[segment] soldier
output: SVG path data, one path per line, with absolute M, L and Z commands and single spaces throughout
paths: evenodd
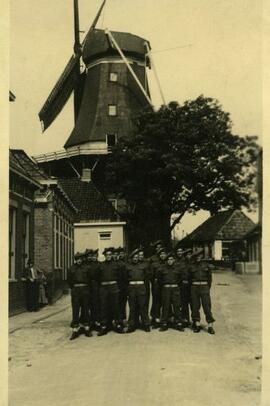
M 98 332 L 100 328 L 100 314 L 99 291 L 98 280 L 100 269 L 100 264 L 98 261 L 98 249 L 94 250 L 88 250 L 87 263 L 89 271 L 90 281 L 90 316 L 91 326 Z
M 160 325 L 161 310 L 162 302 L 162 289 L 159 280 L 158 276 L 161 268 L 163 267 L 166 262 L 166 257 L 167 255 L 165 247 L 161 247 L 156 249 L 156 260 L 152 261 L 150 270 L 151 274 L 152 284 L 152 309 L 151 307 L 152 324 L 153 328 L 158 328 Z
M 106 248 L 103 253 L 105 256 L 105 261 L 100 264 L 99 281 L 100 285 L 99 289 L 101 321 L 101 328 L 97 335 L 100 336 L 107 334 L 110 328 L 109 320 L 108 309 L 111 309 L 112 314 L 115 324 L 115 331 L 118 333 L 123 333 L 123 323 L 120 315 L 119 304 L 119 282 L 121 282 L 122 275 L 117 264 L 112 259 L 112 252 L 111 248 Z
M 133 333 L 136 329 L 136 310 L 141 317 L 142 323 L 143 328 L 145 332 L 150 332 L 150 320 L 146 308 L 146 287 L 145 283 L 148 278 L 147 268 L 147 264 L 139 261 L 138 252 L 140 251 L 137 249 L 130 254 L 131 263 L 127 265 L 126 270 L 126 274 L 129 285 L 128 288 L 128 299 L 130 311 L 129 316 L 127 333 Z
M 179 267 L 175 263 L 175 258 L 172 252 L 166 256 L 166 263 L 160 268 L 158 277 L 160 284 L 162 287 L 162 314 L 160 331 L 164 331 L 168 330 L 168 327 L 170 315 L 170 308 L 172 305 L 174 317 L 174 327 L 180 331 L 184 331 L 181 321 L 181 313 L 180 308 L 181 304 L 180 293 L 181 271 Z
M 125 278 L 121 278 L 120 284 L 119 289 L 120 287 L 120 304 L 119 302 L 120 308 L 120 315 L 122 320 L 126 320 L 127 318 L 126 311 L 127 299 L 128 291 L 127 286 L 127 282 Z M 124 248 L 120 247 L 116 250 L 118 250 L 118 261 L 120 272 L 124 275 L 126 271 L 126 267 L 127 263 L 126 258 L 126 254 Z
M 143 247 L 139 247 L 138 250 L 138 257 L 139 263 L 146 265 L 147 273 L 147 278 L 145 282 L 146 292 L 146 305 L 147 315 L 149 311 L 150 293 L 150 285 L 151 273 L 150 262 L 149 260 L 145 258 L 144 252 L 144 248 Z
M 90 282 L 88 268 L 83 262 L 83 258 L 84 254 L 80 253 L 76 253 L 74 257 L 74 264 L 69 268 L 67 276 L 67 281 L 71 290 L 72 317 L 72 321 L 71 325 L 72 329 L 72 334 L 70 340 L 76 339 L 79 335 L 80 322 L 79 317 L 80 311 L 81 309 L 81 321 L 83 325 L 86 337 L 91 337 L 92 335 L 90 331 L 89 318 L 89 288 Z
M 206 320 L 208 324 L 208 333 L 215 334 L 213 327 L 213 323 L 215 320 L 213 317 L 211 310 L 211 305 L 210 290 L 212 282 L 212 275 L 211 266 L 202 260 L 203 256 L 203 250 L 200 250 L 192 255 L 192 263 L 189 269 L 191 282 L 192 315 L 193 325 L 193 331 L 196 333 L 200 332 L 201 328 L 200 323 L 200 308 L 202 303 L 203 310 L 205 314 Z
M 180 291 L 181 299 L 181 313 L 182 323 L 184 328 L 190 326 L 190 313 L 189 308 L 191 308 L 191 285 L 189 275 L 189 269 L 190 263 L 189 259 L 191 252 L 191 250 L 182 251 L 184 250 L 180 247 L 176 249 L 176 262 L 175 260 L 176 266 L 180 269 L 181 275 Z

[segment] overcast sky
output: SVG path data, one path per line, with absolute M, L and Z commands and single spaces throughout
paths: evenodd
M 107 0 L 104 12 L 97 27 L 130 32 L 141 36 L 149 40 L 152 46 L 154 61 L 159 75 L 166 101 L 176 100 L 181 103 L 188 99 L 193 99 L 201 94 L 218 99 L 226 111 L 230 112 L 233 123 L 233 131 L 240 135 L 255 134 L 261 137 L 262 127 L 262 60 L 261 56 L 262 14 L 261 0 Z M 16 94 L 16 102 L 10 105 L 10 146 L 14 148 L 23 148 L 31 155 L 58 150 L 62 148 L 72 129 L 73 123 L 73 107 L 71 99 L 51 127 L 43 135 L 37 114 L 63 69 L 72 52 L 73 42 L 73 0 L 10 0 L 10 89 Z M 101 4 L 101 0 L 79 0 L 81 30 L 87 30 Z M 149 76 L 152 97 L 156 108 L 162 103 L 152 71 Z

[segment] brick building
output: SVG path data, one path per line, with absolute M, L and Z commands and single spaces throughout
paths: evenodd
M 35 192 L 41 188 L 40 183 L 33 178 L 20 164 L 12 150 L 10 150 L 9 159 L 10 164 L 9 169 L 10 178 L 9 183 L 9 311 L 11 315 L 25 310 L 25 303 L 24 284 L 21 280 L 22 274 L 28 259 L 34 257 L 34 206 Z
M 20 279 L 27 260 L 31 257 L 36 265 L 45 272 L 48 280 L 47 290 L 49 302 L 53 303 L 64 292 L 67 269 L 73 261 L 74 245 L 74 221 L 77 210 L 61 186 L 58 180 L 50 177 L 37 166 L 27 155 L 23 150 L 10 150 L 11 157 L 10 162 L 11 179 L 10 184 L 10 248 L 10 275 L 15 274 L 17 278 L 10 277 L 10 315 L 25 310 L 24 286 Z M 18 167 L 22 171 L 21 178 L 13 171 Z M 16 246 L 16 260 L 13 259 L 14 246 Z M 26 189 L 26 177 L 31 186 Z M 22 196 L 17 195 L 20 189 Z

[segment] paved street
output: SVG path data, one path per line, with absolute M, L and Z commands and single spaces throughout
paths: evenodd
M 58 303 L 35 314 L 25 314 L 13 317 L 10 323 L 9 406 L 67 406 L 71 405 L 120 406 L 157 406 L 161 405 L 202 406 L 255 406 L 260 404 L 261 352 L 261 277 L 257 275 L 235 275 L 230 272 L 217 272 L 213 277 L 212 298 L 216 332 L 214 337 L 204 331 L 195 335 L 190 329 L 183 333 L 170 330 L 162 333 L 155 330 L 148 334 L 142 331 L 124 335 L 112 333 L 102 337 L 87 338 L 83 336 L 72 342 L 68 340 L 70 333 L 68 326 L 70 319 L 69 297 L 62 298 Z

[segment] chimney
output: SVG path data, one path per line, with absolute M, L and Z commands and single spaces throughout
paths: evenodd
M 91 169 L 89 168 L 83 168 L 82 173 L 81 180 L 84 182 L 90 182 L 91 180 Z

